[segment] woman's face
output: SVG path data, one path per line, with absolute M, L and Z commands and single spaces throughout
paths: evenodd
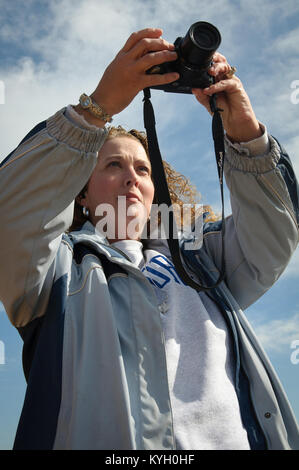
M 149 216 L 154 196 L 154 187 L 151 177 L 151 166 L 145 150 L 138 140 L 124 136 L 119 136 L 106 141 L 99 153 L 98 161 L 89 181 L 87 192 L 79 203 L 89 209 L 90 219 L 93 224 L 106 235 L 110 242 L 125 239 L 138 239 Z

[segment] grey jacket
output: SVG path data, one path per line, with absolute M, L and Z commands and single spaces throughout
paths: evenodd
M 1 269 L 0 298 L 10 319 L 24 340 L 23 361 L 27 390 L 15 441 L 15 449 L 175 449 L 175 443 L 167 377 L 164 340 L 156 296 L 150 282 L 123 254 L 115 249 L 87 222 L 80 231 L 64 235 L 73 220 L 73 200 L 88 180 L 96 164 L 98 152 L 106 138 L 106 130 L 87 130 L 79 128 L 66 118 L 63 109 L 35 127 L 15 150 L 0 164 L 1 197 Z M 298 188 L 290 160 L 274 138 L 270 137 L 271 149 L 269 155 L 257 157 L 242 155 L 232 148 L 227 149 L 225 169 L 226 180 L 231 194 L 232 215 L 226 220 L 226 280 L 209 294 L 218 305 L 226 319 L 233 339 L 235 359 L 235 385 L 243 420 L 252 449 L 299 449 L 298 427 L 284 391 L 269 361 L 242 312 L 265 292 L 278 278 L 285 268 L 298 243 Z M 191 276 L 208 283 L 216 282 L 221 263 L 220 224 L 205 224 L 203 247 L 196 252 L 185 249 L 185 239 L 180 241 L 186 266 Z M 151 247 L 168 255 L 167 245 L 156 239 Z

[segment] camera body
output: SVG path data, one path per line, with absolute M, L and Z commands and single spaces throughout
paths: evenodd
M 153 89 L 158 89 L 166 92 L 181 93 L 192 93 L 192 88 L 204 88 L 210 86 L 215 79 L 207 72 L 212 64 L 212 58 L 215 52 L 218 48 L 221 42 L 221 36 L 217 28 L 211 24 L 206 22 L 195 22 L 189 29 L 185 37 L 178 37 L 174 43 L 178 57 L 176 61 L 163 63 L 153 67 L 146 72 L 149 74 L 163 74 L 171 72 L 179 72 L 180 78 L 176 81 L 169 84 L 150 87 Z

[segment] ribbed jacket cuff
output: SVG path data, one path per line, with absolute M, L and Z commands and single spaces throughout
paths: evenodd
M 66 109 L 65 107 L 56 113 L 47 120 L 47 129 L 49 134 L 58 141 L 66 144 L 74 148 L 87 153 L 89 152 L 93 153 L 98 152 L 106 139 L 108 132 L 107 128 L 100 128 L 93 130 L 84 129 L 77 126 L 63 115 Z
M 270 149 L 269 153 L 263 156 L 248 156 L 244 153 L 242 153 L 231 146 L 226 144 L 226 153 L 225 158 L 227 163 L 236 170 L 258 174 L 261 174 L 273 170 L 276 166 L 280 158 L 280 150 L 278 145 L 276 141 L 268 134 L 270 145 Z

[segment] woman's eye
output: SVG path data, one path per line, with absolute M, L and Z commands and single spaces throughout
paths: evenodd
M 121 166 L 119 161 L 112 161 L 107 165 L 110 166 L 115 167 L 119 167 Z
M 146 166 L 140 166 L 139 169 L 140 171 L 145 172 L 149 174 L 150 173 L 150 169 Z

